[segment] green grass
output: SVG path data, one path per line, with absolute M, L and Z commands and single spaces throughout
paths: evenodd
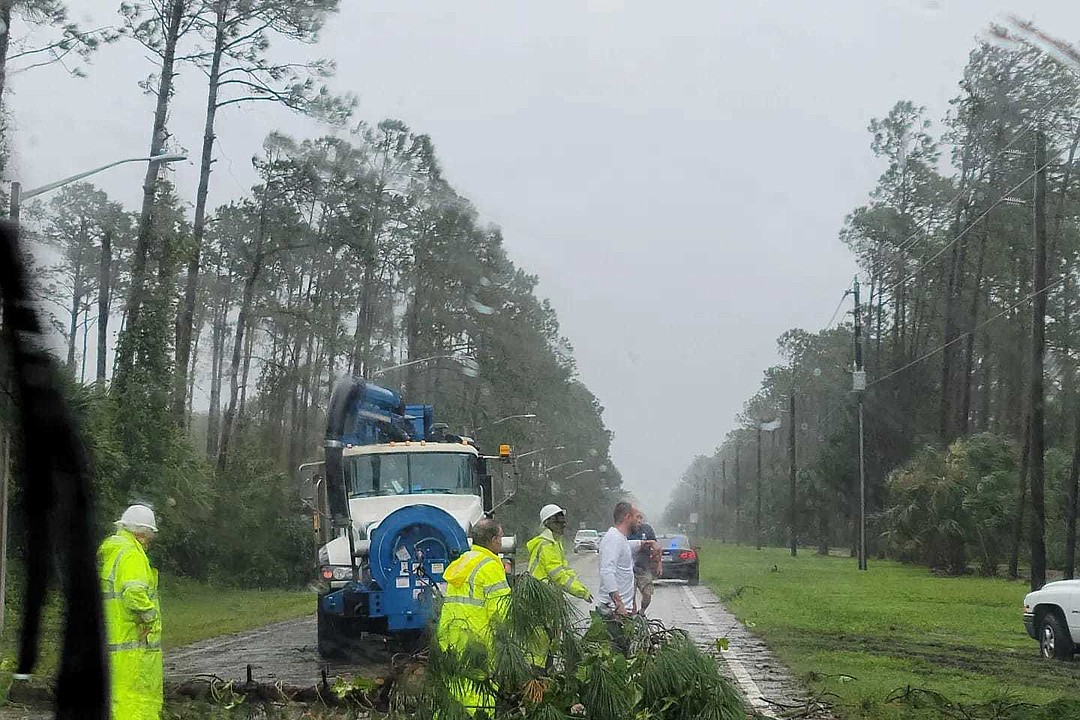
M 191 580 L 162 576 L 159 589 L 162 604 L 163 644 L 165 651 L 205 639 L 252 629 L 268 624 L 314 613 L 316 600 L 313 592 L 297 590 L 260 591 L 208 585 Z M 55 672 L 60 636 L 62 629 L 58 597 L 54 597 L 44 617 L 41 654 L 37 675 L 49 677 Z M 21 615 L 17 590 L 9 596 L 5 633 L 0 642 L 0 654 L 4 671 L 13 669 L 18 646 L 18 637 Z
M 212 637 L 240 632 L 276 622 L 314 614 L 317 596 L 311 591 L 262 591 L 214 587 L 188 580 L 163 579 L 160 591 L 162 602 L 163 634 L 163 646 L 166 652 L 170 649 Z
M 797 558 L 791 558 L 787 550 L 750 548 L 706 543 L 702 555 L 702 580 L 718 593 L 735 615 L 765 640 L 774 653 L 816 692 L 833 693 L 843 716 L 855 718 L 939 717 L 884 702 L 892 692 L 909 686 L 934 691 L 956 703 L 979 704 L 1006 697 L 1015 702 L 1043 705 L 1059 699 L 1079 704 L 1058 717 L 1080 717 L 1080 663 L 1045 662 L 1038 655 L 1037 645 L 1024 632 L 1021 614 L 1027 583 L 974 577 L 952 578 L 934 576 L 925 568 L 871 560 L 868 572 L 858 572 L 854 559 L 816 556 L 812 550 L 802 550 Z

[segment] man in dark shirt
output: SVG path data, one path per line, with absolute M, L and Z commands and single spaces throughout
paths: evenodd
M 657 538 L 654 530 L 649 524 L 645 523 L 643 514 L 637 510 L 638 515 L 637 520 L 638 532 L 628 537 L 629 540 L 650 540 L 655 542 L 650 546 L 644 546 L 635 554 L 634 563 L 635 586 L 641 595 L 641 600 L 638 606 L 638 611 L 643 614 L 651 602 L 654 586 L 654 580 L 662 575 L 661 557 L 659 547 L 655 543 Z

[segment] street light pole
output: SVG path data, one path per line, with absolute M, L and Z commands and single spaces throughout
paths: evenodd
M 762 501 L 761 497 L 762 487 L 762 460 L 761 437 L 762 429 L 761 424 L 759 421 L 756 426 L 756 490 L 756 508 L 755 523 L 756 549 L 760 551 L 762 549 L 761 526 L 761 521 Z
M 587 461 L 583 459 L 578 459 L 564 462 L 551 467 L 546 469 L 546 472 L 549 473 L 552 471 L 568 465 L 572 465 L 581 464 Z
M 184 154 L 163 154 L 149 157 L 129 158 L 115 161 L 27 191 L 23 191 L 21 183 L 17 181 L 11 183 L 9 218 L 12 222 L 18 224 L 20 217 L 21 201 L 32 198 L 123 164 L 139 162 L 160 163 L 169 163 L 182 161 L 188 159 Z
M 563 446 L 554 446 L 556 447 L 545 448 L 541 448 L 526 452 L 515 456 L 516 461 L 532 455 L 544 452 L 551 451 L 562 450 L 566 448 Z
M 853 285 L 854 307 L 854 340 L 855 366 L 853 374 L 853 389 L 857 395 L 858 407 L 858 436 L 859 496 L 858 533 L 859 548 L 858 553 L 858 568 L 863 571 L 867 570 L 866 536 L 865 529 L 866 486 L 865 478 L 864 427 L 864 393 L 866 389 L 866 376 L 863 364 L 862 329 L 860 301 L 860 284 L 856 275 Z
M 524 413 L 507 416 L 494 421 L 484 426 L 478 427 L 473 429 L 471 435 L 473 436 L 477 435 L 480 431 L 489 427 L 495 426 L 514 419 L 533 419 L 539 417 L 535 414 L 531 413 Z
M 797 469 L 796 464 L 796 406 L 794 386 L 789 398 L 789 408 L 790 414 L 788 450 L 789 454 L 790 488 L 790 553 L 792 557 L 797 557 L 797 545 L 796 478 Z
M 473 364 L 475 360 L 467 356 L 447 354 L 428 357 L 414 360 L 380 369 L 369 375 L 371 379 L 377 378 L 387 373 L 395 370 L 433 361 L 443 359 L 451 359 L 456 360 L 462 363 L 462 367 L 468 374 L 475 371 Z
M 117 161 L 23 192 L 21 182 L 13 181 L 10 187 L 9 210 L 9 221 L 18 227 L 21 215 L 21 204 L 24 199 L 29 199 L 122 164 L 134 162 L 156 162 L 167 163 L 185 160 L 187 156 L 176 154 L 163 154 L 146 158 L 130 158 Z M 0 454 L 0 635 L 3 634 L 5 622 L 6 587 L 8 548 L 8 515 L 10 467 L 9 438 L 3 436 L 0 440 L 2 447 Z

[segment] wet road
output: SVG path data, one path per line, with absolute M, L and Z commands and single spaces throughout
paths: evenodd
M 374 646 L 370 658 L 354 664 L 323 663 L 316 653 L 316 623 L 313 617 L 273 624 L 247 633 L 217 638 L 168 652 L 165 658 L 166 677 L 174 682 L 209 676 L 243 682 L 250 664 L 254 681 L 297 687 L 312 687 L 320 681 L 324 668 L 330 678 L 363 674 L 371 676 L 388 671 L 392 653 Z M 648 615 L 668 626 L 686 629 L 702 648 L 716 654 L 717 638 L 728 638 L 729 649 L 721 653 L 726 674 L 737 684 L 753 709 L 765 716 L 779 715 L 784 707 L 790 709 L 805 706 L 805 690 L 751 633 L 729 613 L 709 589 L 701 586 L 691 587 L 679 581 L 660 581 L 657 585 Z M 599 585 L 596 554 L 573 555 L 571 562 L 586 585 L 596 593 Z M 587 613 L 588 605 L 575 600 L 577 607 Z M 810 717 L 829 717 L 824 714 Z

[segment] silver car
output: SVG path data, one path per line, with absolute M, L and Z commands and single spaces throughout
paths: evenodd
M 573 552 L 578 553 L 584 550 L 587 551 L 598 552 L 598 548 L 600 537 L 599 533 L 595 530 L 591 529 L 581 529 L 575 534 Z

